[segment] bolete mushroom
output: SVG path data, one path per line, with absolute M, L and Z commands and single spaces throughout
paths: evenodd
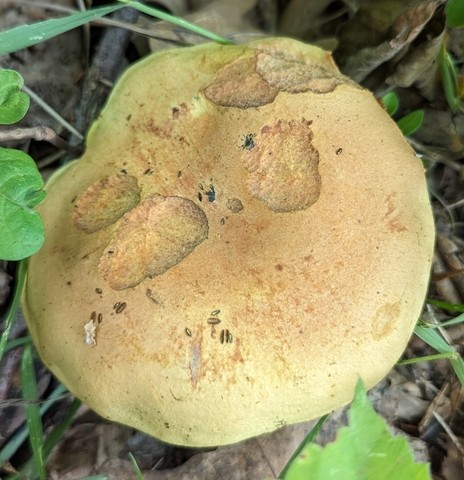
M 50 181 L 47 198 L 40 210 L 46 225 L 46 244 L 30 261 L 23 305 L 30 333 L 45 364 L 76 395 L 103 417 L 132 426 L 172 444 L 199 446 L 227 444 L 321 415 L 349 402 L 359 376 L 370 388 L 386 375 L 403 352 L 421 310 L 428 283 L 434 239 L 434 227 L 422 164 L 375 97 L 339 72 L 327 51 L 289 39 L 264 39 L 247 45 L 225 46 L 210 44 L 155 53 L 128 69 L 116 85 L 105 108 L 89 132 L 85 154 Z

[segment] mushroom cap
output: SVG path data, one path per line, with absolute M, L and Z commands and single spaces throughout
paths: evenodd
M 293 423 L 312 419 L 350 402 L 357 379 L 361 377 L 369 388 L 381 380 L 403 353 L 421 310 L 427 289 L 434 239 L 434 227 L 422 164 L 374 96 L 339 73 L 328 52 L 283 37 L 234 46 L 210 44 L 155 53 L 128 69 L 117 83 L 104 110 L 89 132 L 86 153 L 49 182 L 47 199 L 40 208 L 46 227 L 46 241 L 41 251 L 30 259 L 23 305 L 31 336 L 44 363 L 72 392 L 103 417 L 135 427 L 169 443 L 193 446 L 211 446 L 231 443 Z

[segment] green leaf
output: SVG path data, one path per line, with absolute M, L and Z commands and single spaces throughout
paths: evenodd
M 144 480 L 144 478 L 139 466 L 138 465 L 136 460 L 134 456 L 130 451 L 129 454 L 128 454 L 134 469 L 136 474 L 136 479 L 139 480 Z
M 454 347 L 447 342 L 444 337 L 437 332 L 434 328 L 434 324 L 428 327 L 419 322 L 414 329 L 414 333 L 422 340 L 440 353 L 446 353 L 450 354 L 450 362 L 462 386 L 464 386 L 464 359 L 459 354 Z
M 124 7 L 125 6 L 121 4 L 106 6 L 75 13 L 62 18 L 45 20 L 31 25 L 22 25 L 0 33 L 0 55 L 6 54 L 20 50 L 42 42 L 60 34 L 68 31 L 109 14 Z
M 14 323 L 18 309 L 25 280 L 27 268 L 27 262 L 24 259 L 17 264 L 16 273 L 16 282 L 12 297 L 8 309 L 4 318 L 3 331 L 0 337 L 0 363 L 7 348 L 8 339 Z M 1 467 L 1 460 L 0 465 Z
M 327 445 L 323 448 L 315 444 L 311 444 L 304 448 L 300 455 L 293 463 L 285 476 L 283 480 L 299 480 L 303 479 L 320 480 L 431 480 L 428 464 L 415 463 L 409 445 L 404 437 L 395 437 L 391 434 L 385 421 L 377 415 L 367 398 L 363 385 L 360 380 L 356 387 L 355 396 L 349 414 L 349 426 L 340 429 L 336 441 Z
M 408 114 L 397 121 L 397 125 L 401 130 L 404 136 L 408 136 L 414 133 L 418 129 L 419 129 L 422 124 L 424 116 L 424 110 L 417 110 Z
M 10 125 L 17 122 L 23 118 L 27 112 L 30 104 L 30 99 L 28 95 L 20 90 L 24 84 L 22 76 L 14 70 L 2 69 L 0 71 L 0 124 L 6 125 Z
M 447 24 L 448 27 L 464 27 L 464 0 L 449 0 L 445 8 Z
M 437 299 L 427 298 L 427 303 L 449 311 L 458 312 L 464 312 L 464 304 L 453 304 L 449 302 L 443 301 Z
M 382 97 L 382 101 L 388 114 L 392 116 L 395 114 L 399 107 L 399 100 L 397 95 L 393 92 L 389 92 Z
M 33 254 L 42 246 L 44 239 L 44 228 L 41 217 L 32 209 L 45 199 L 44 183 L 33 159 L 22 151 L 0 147 L 0 258 L 6 260 L 19 260 Z
M 459 88 L 459 73 L 453 59 L 443 43 L 439 51 L 438 60 L 439 72 L 440 72 L 443 88 L 447 102 L 452 112 L 456 114 L 461 111 L 461 102 Z
M 283 469 L 279 477 L 284 479 L 293 462 L 295 458 L 297 458 L 301 451 L 309 444 L 314 442 L 322 427 L 329 415 L 327 414 L 319 418 L 315 426 L 311 429 L 292 455 L 292 456 Z
M 20 449 L 24 442 L 28 437 L 28 431 L 26 427 L 21 427 L 15 434 L 10 437 L 0 451 L 0 468 L 14 456 Z M 63 385 L 59 384 L 43 403 L 39 405 L 40 416 L 43 416 L 67 391 Z
M 188 21 L 155 8 L 147 6 L 140 2 L 135 0 L 117 0 L 121 3 L 123 3 L 141 12 L 172 24 L 221 44 L 227 45 L 236 43 L 228 39 L 220 36 L 214 33 Z

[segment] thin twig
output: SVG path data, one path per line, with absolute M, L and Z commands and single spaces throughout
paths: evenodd
M 31 139 L 38 141 L 47 141 L 58 148 L 75 153 L 79 152 L 76 148 L 72 146 L 62 138 L 51 128 L 42 126 L 26 128 L 17 128 L 0 131 L 0 143 L 4 142 Z
M 45 101 L 29 88 L 27 86 L 23 86 L 23 90 L 49 115 L 57 121 L 66 129 L 82 141 L 84 136 L 78 131 L 57 112 L 45 102 Z

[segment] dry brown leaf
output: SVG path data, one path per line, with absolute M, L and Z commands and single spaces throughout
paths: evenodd
M 341 30 L 340 47 L 335 53 L 335 57 L 342 67 L 343 72 L 357 82 L 361 82 L 372 72 L 381 65 L 389 61 L 405 49 L 417 37 L 434 13 L 437 5 L 437 0 L 416 1 L 413 6 L 394 0 L 369 1 L 348 24 Z
M 234 445 L 222 447 L 214 451 L 193 456 L 184 464 L 174 469 L 148 473 L 144 475 L 146 480 L 215 480 L 219 479 L 230 480 L 256 479 L 260 480 L 266 477 L 277 478 L 294 451 L 308 432 L 311 424 L 307 423 L 285 427 L 270 434 L 254 438 Z
M 276 478 L 311 427 L 312 422 L 285 427 L 271 434 L 255 438 L 244 442 L 195 455 L 178 467 L 164 470 L 143 470 L 144 480 L 216 480 L 220 478 L 225 480 L 262 479 L 266 477 Z M 134 468 L 128 458 L 126 444 L 132 432 L 129 428 L 114 424 L 99 424 L 90 423 L 73 426 L 67 433 L 66 437 L 53 454 L 48 464 L 49 480 L 73 480 L 85 476 L 100 474 L 108 475 L 108 480 L 131 480 L 135 478 Z
M 279 21 L 279 34 L 298 37 L 304 35 L 315 21 L 320 18 L 324 11 L 334 0 L 320 0 L 315 2 L 304 0 L 292 0 L 286 7 Z
M 425 107 L 424 109 L 424 119 L 420 129 L 414 135 L 414 140 L 419 142 L 427 147 L 427 157 L 435 153 L 440 161 L 458 160 L 462 159 L 464 152 L 464 115 L 453 115 L 449 109 L 441 110 Z M 417 144 L 416 148 L 421 152 L 421 147 Z
M 453 443 L 449 440 L 446 450 L 447 454 L 443 460 L 441 473 L 446 480 L 462 480 L 463 476 L 464 466 L 464 456 L 461 450 Z
M 445 34 L 444 22 L 440 32 L 437 36 L 428 35 L 425 41 L 409 51 L 400 61 L 395 67 L 395 72 L 386 79 L 386 83 L 394 87 L 406 88 L 415 85 L 423 96 L 429 100 L 433 100 L 439 87 L 438 76 L 438 64 L 437 60 L 439 51 Z
M 100 473 L 108 474 L 109 478 L 120 480 L 134 480 L 134 471 L 129 461 L 124 458 L 119 458 L 120 453 L 124 451 L 126 443 L 131 434 L 130 430 L 115 424 L 101 424 L 87 423 L 74 426 L 68 430 L 64 439 L 53 453 L 48 464 L 48 479 L 53 480 L 72 480 Z
M 39 96 L 46 103 L 68 120 L 72 120 L 74 103 L 78 90 L 76 86 L 82 74 L 82 53 L 83 49 L 82 32 L 78 28 L 70 31 L 27 49 L 20 50 L 13 55 L 7 55 L 0 58 L 0 68 L 9 68 L 18 71 L 24 78 L 26 86 Z M 20 6 L 7 2 L 0 2 L 0 31 L 19 25 L 32 23 L 57 16 L 38 6 L 24 5 Z M 49 127 L 58 132 L 62 130 L 58 122 L 40 108 L 35 102 L 31 102 L 31 106 L 26 117 L 18 125 L 23 127 L 41 125 Z M 75 0 L 56 0 L 52 5 L 70 8 L 75 8 Z

